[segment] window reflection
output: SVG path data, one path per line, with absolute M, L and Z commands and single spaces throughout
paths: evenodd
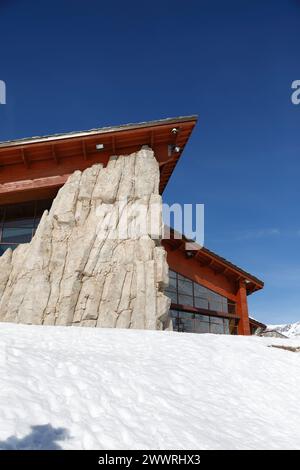
M 170 316 L 172 320 L 173 326 L 173 331 L 192 333 L 201 333 L 224 334 L 237 334 L 237 324 L 236 320 L 216 317 L 209 315 L 204 315 L 171 309 L 170 312 Z
M 169 272 L 169 285 L 165 293 L 170 297 L 173 303 L 180 305 L 185 305 L 207 310 L 211 310 L 223 313 L 235 314 L 235 303 L 205 287 L 188 279 L 180 274 L 179 274 L 171 270 Z
M 53 200 L 45 199 L 47 200 L 41 200 L 25 202 L 20 204 L 13 204 L 4 206 L 0 206 L 0 254 L 1 256 L 8 247 L 13 249 L 21 243 L 30 242 L 34 234 L 43 213 L 46 209 L 50 209 Z
M 28 228 L 17 227 L 13 228 L 3 228 L 1 241 L 4 243 L 14 243 L 18 244 L 31 241 L 32 235 L 32 228 Z

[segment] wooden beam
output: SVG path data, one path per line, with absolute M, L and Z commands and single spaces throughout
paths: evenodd
M 153 151 L 154 148 L 154 134 L 153 129 L 150 134 L 150 146 Z
M 84 160 L 87 160 L 88 159 L 86 145 L 84 140 L 82 140 L 82 148 Z
M 57 155 L 56 150 L 54 145 L 51 146 L 52 150 L 52 154 L 53 158 L 57 165 L 58 163 L 59 165 L 59 160 Z
M 172 302 L 171 305 L 171 309 L 182 311 L 209 316 L 213 316 L 231 319 L 234 319 L 239 320 L 240 316 L 236 314 L 231 314 L 220 311 L 206 309 L 190 306 L 192 305 L 187 305 L 177 304 Z
M 116 137 L 114 136 L 112 136 L 112 150 L 114 156 L 116 153 Z
M 171 158 L 169 158 L 169 159 L 162 162 L 159 162 L 159 166 L 160 168 L 164 168 L 165 165 L 171 163 L 175 162 L 177 160 L 173 157 Z
M 245 283 L 242 279 L 239 282 L 239 286 L 237 294 L 237 312 L 241 319 L 240 320 L 238 327 L 238 333 L 241 335 L 250 335 L 250 330 L 249 315 L 248 310 L 247 295 Z
M 212 263 L 213 265 L 214 260 L 212 258 L 204 260 L 203 261 L 203 257 L 201 261 L 198 254 L 200 252 L 198 252 L 195 257 L 200 264 L 205 267 L 211 267 Z
M 40 178 L 32 180 L 19 181 L 8 183 L 0 184 L 0 197 L 4 197 L 21 192 L 30 191 L 45 188 L 61 187 L 67 180 L 70 175 L 68 174 L 63 175 L 55 176 Z
M 21 150 L 21 154 L 22 160 L 26 168 L 29 168 L 30 164 L 29 166 L 29 162 L 27 156 L 26 156 L 24 148 L 22 146 Z

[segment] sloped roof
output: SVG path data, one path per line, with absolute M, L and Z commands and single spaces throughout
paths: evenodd
M 159 119 L 160 120 L 145 121 L 114 126 L 107 126 L 80 131 L 74 131 L 62 133 L 56 133 L 47 135 L 22 138 L 4 141 L 0 141 L 0 148 L 11 146 L 45 142 L 49 140 L 55 140 L 79 137 L 82 137 L 99 134 L 104 134 L 114 132 L 138 129 L 139 128 L 145 128 L 162 125 L 181 123 L 191 121 L 197 121 L 198 117 L 197 115 L 192 115 L 188 116 L 183 116 Z
M 56 170 L 61 173 L 69 174 L 76 170 L 81 170 L 96 163 L 102 163 L 106 165 L 111 155 L 126 155 L 137 151 L 144 145 L 148 145 L 153 149 L 160 166 L 160 194 L 164 190 L 177 163 L 182 154 L 197 121 L 197 115 L 182 116 L 145 122 L 131 123 L 123 125 L 96 128 L 84 131 L 79 131 L 32 137 L 0 142 L 0 184 L 46 177 L 55 175 Z M 60 168 L 54 169 L 59 164 Z M 97 148 L 100 143 L 101 149 Z

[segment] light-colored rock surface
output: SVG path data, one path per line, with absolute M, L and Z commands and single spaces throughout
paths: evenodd
M 59 191 L 49 212 L 45 212 L 31 243 L 21 245 L 12 253 L 8 249 L 0 259 L 0 321 L 34 324 L 67 325 L 152 329 L 163 329 L 168 327 L 169 299 L 162 293 L 168 281 L 168 269 L 165 250 L 161 245 L 162 229 L 162 201 L 158 191 L 159 179 L 159 167 L 151 149 L 143 148 L 138 152 L 127 156 L 111 157 L 106 169 L 99 163 L 82 172 L 76 171 Z

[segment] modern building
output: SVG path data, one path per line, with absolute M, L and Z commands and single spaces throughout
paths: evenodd
M 0 255 L 9 247 L 14 248 L 20 243 L 29 242 L 34 234 L 44 210 L 49 208 L 59 189 L 74 170 L 83 170 L 96 163 L 106 164 L 110 156 L 118 154 L 127 155 L 138 150 L 145 144 L 153 149 L 160 168 L 160 193 L 162 194 L 197 121 L 196 115 L 93 130 L 24 139 L 0 143 Z M 172 237 L 163 241 L 170 270 L 170 283 L 166 293 L 172 301 L 170 313 L 173 323 L 173 329 L 177 331 L 202 333 L 206 332 L 248 335 L 254 332 L 257 326 L 249 318 L 247 297 L 263 287 L 263 282 L 242 269 L 204 247 L 193 250 L 187 249 L 186 240 Z
M 257 320 L 250 317 L 249 316 L 250 328 L 250 334 L 253 335 L 259 335 L 261 336 L 263 332 L 264 333 L 267 328 L 267 325 Z

